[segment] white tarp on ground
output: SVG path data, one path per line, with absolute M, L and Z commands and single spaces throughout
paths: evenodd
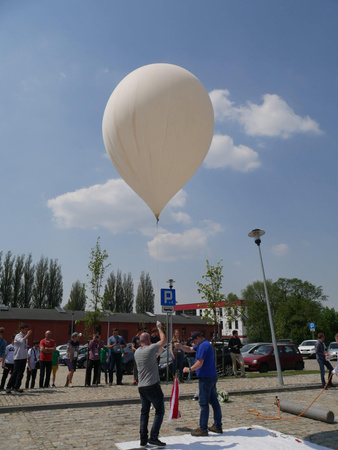
M 210 450 L 233 449 L 243 449 L 272 450 L 296 449 L 300 450 L 305 449 L 327 449 L 327 447 L 320 446 L 298 438 L 258 426 L 250 428 L 236 428 L 224 430 L 222 435 L 210 433 L 208 437 L 194 437 L 189 434 L 177 436 L 164 437 L 160 437 L 160 440 L 166 443 L 165 450 L 185 450 L 189 449 L 200 450 L 205 450 L 206 446 Z M 134 441 L 116 444 L 119 449 L 124 450 L 131 450 L 139 448 L 140 441 Z

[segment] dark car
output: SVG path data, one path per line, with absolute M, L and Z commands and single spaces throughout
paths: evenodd
M 213 344 L 213 345 L 216 350 L 217 364 L 217 374 L 225 376 L 229 376 L 233 375 L 232 362 L 229 350 L 226 343 L 224 344 L 221 342 L 217 342 Z M 167 349 L 160 356 L 159 369 L 160 379 L 166 379 L 167 373 Z M 169 349 L 169 379 L 173 379 L 172 368 L 172 355 Z M 183 367 L 189 367 L 188 357 L 189 353 L 185 353 L 183 363 Z M 197 373 L 193 372 L 192 376 L 196 378 L 196 374 Z M 194 353 L 190 353 L 190 355 L 195 355 Z M 186 376 L 188 375 L 184 374 Z
M 132 374 L 133 370 L 134 352 L 131 347 L 133 345 L 130 343 L 128 343 L 125 348 L 122 360 L 122 369 L 124 373 L 128 374 Z M 77 367 L 80 368 L 86 368 L 87 366 L 87 355 L 88 349 L 86 346 L 84 349 L 80 349 L 77 363 Z M 89 353 L 88 356 L 89 358 Z
M 277 341 L 277 345 L 282 344 L 287 344 L 296 345 L 293 341 L 292 339 L 280 339 Z
M 83 345 L 79 347 L 79 352 L 77 364 L 77 367 L 81 367 L 78 364 L 80 358 L 82 362 L 82 359 L 85 357 L 82 355 L 86 355 L 87 349 L 88 348 L 87 345 Z M 63 364 L 66 365 L 66 364 L 65 360 L 68 359 L 68 352 L 66 351 L 60 351 L 59 360 L 59 364 Z
M 271 370 L 276 370 L 276 365 L 273 346 L 272 344 L 262 344 L 256 348 L 253 352 L 244 357 L 245 369 L 249 371 L 258 371 L 262 373 Z M 278 345 L 279 356 L 282 370 L 304 370 L 304 365 L 303 359 L 298 349 L 295 345 Z

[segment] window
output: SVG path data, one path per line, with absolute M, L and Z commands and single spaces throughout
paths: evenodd
M 230 330 L 232 326 L 232 322 L 230 320 L 228 323 L 228 327 Z
M 238 324 L 238 320 L 235 320 L 235 329 L 238 329 L 239 328 Z

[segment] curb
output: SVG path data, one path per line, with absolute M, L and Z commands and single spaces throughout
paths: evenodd
M 79 402 L 58 403 L 50 404 L 40 404 L 30 405 L 10 406 L 0 407 L 0 414 L 3 414 L 17 412 L 38 411 L 49 410 L 72 409 L 83 408 L 102 407 L 113 406 L 122 406 L 134 404 L 140 404 L 140 398 L 132 398 L 130 399 L 100 400 L 98 400 Z M 228 396 L 255 395 L 273 393 L 277 393 L 287 391 L 312 390 L 321 388 L 321 386 L 315 385 L 309 385 L 307 386 L 277 387 L 275 388 L 250 390 L 244 391 L 230 391 Z M 180 396 L 180 400 L 192 400 L 194 394 L 185 394 Z M 170 396 L 165 396 L 164 401 L 170 401 Z

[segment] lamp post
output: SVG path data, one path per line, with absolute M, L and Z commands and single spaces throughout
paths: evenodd
M 170 347 L 169 338 L 173 336 L 173 324 L 172 313 L 170 313 L 170 331 L 169 328 L 169 314 L 167 311 L 167 339 L 168 343 L 167 350 L 167 384 L 169 380 L 169 353 Z M 170 290 L 171 289 L 173 289 L 173 285 L 175 282 L 176 281 L 170 278 L 170 279 L 166 280 L 169 285 Z
M 263 263 L 260 246 L 261 242 L 260 237 L 265 234 L 265 231 L 258 229 L 253 229 L 247 236 L 254 238 L 259 251 L 260 260 L 261 264 L 265 293 L 267 305 L 271 333 L 274 351 L 279 383 L 280 385 L 284 385 L 282 374 L 278 349 L 273 322 L 270 304 L 267 287 L 266 283 L 265 274 Z
M 71 337 L 74 331 L 74 310 L 72 310 L 72 315 L 71 330 Z
M 108 340 L 110 336 L 109 333 L 110 335 L 110 316 L 112 315 L 111 311 L 112 307 L 112 303 L 110 300 L 108 303 L 109 310 L 106 310 L 104 311 L 108 313 L 108 317 L 107 334 L 107 342 L 108 344 Z

